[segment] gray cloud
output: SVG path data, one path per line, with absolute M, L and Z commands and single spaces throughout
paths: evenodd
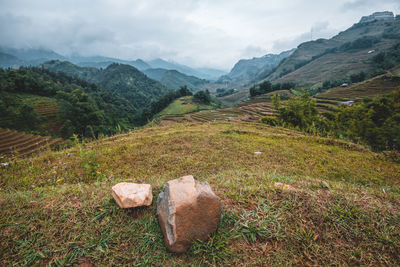
M 170 1 L 156 0 L 101 0 L 97 1 L 81 0 L 62 1 L 58 0 L 16 0 L 10 1 L 0 0 L 0 45 L 19 47 L 46 47 L 62 54 L 79 53 L 83 55 L 100 55 L 132 59 L 140 58 L 151 59 L 158 57 L 197 67 L 204 66 L 230 69 L 239 58 L 250 58 L 272 52 L 276 53 L 295 47 L 301 42 L 309 40 L 313 28 L 313 39 L 329 37 L 349 27 L 363 16 L 375 11 L 388 10 L 399 12 L 400 8 L 397 0 L 363 1 L 350 1 L 346 0 L 328 1 L 306 0 L 254 0 L 250 1 L 234 0 L 174 0 Z
M 397 0 L 386 0 L 382 1 L 370 0 L 354 0 L 352 1 L 348 1 L 344 3 L 341 7 L 341 10 L 347 12 L 351 11 L 355 9 L 367 10 L 371 10 L 371 8 L 375 8 L 375 11 L 384 11 L 386 7 L 396 7 L 398 10 L 400 7 L 400 2 Z
M 258 57 L 265 55 L 268 51 L 266 48 L 258 46 L 249 45 L 244 49 L 243 49 L 241 53 L 241 57 L 245 58 Z

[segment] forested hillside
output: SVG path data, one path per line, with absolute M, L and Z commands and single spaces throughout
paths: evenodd
M 96 85 L 77 78 L 73 78 L 61 73 L 54 73 L 42 68 L 21 68 L 17 70 L 10 69 L 4 70 L 0 68 L 0 111 L 2 115 L 0 122 L 0 127 L 40 133 L 58 135 L 64 137 L 69 137 L 74 133 L 84 136 L 93 137 L 100 134 L 109 135 L 115 133 L 120 129 L 131 127 L 134 123 L 134 116 L 137 109 L 126 99 Z
M 150 78 L 158 81 L 165 86 L 170 89 L 177 89 L 182 86 L 187 86 L 190 90 L 195 91 L 202 85 L 207 83 L 207 81 L 203 79 L 200 79 L 194 76 L 189 76 L 179 72 L 175 70 L 157 69 L 148 69 L 143 72 Z
M 167 91 L 167 88 L 162 85 L 158 82 L 151 79 L 135 68 L 129 65 L 117 64 L 111 64 L 105 69 L 99 69 L 87 67 L 80 67 L 68 62 L 54 61 L 50 61 L 42 64 L 43 68 L 56 72 L 63 72 L 71 76 L 79 78 L 95 84 L 121 96 L 126 98 L 136 109 L 147 107 L 150 105 L 151 101 L 160 97 Z

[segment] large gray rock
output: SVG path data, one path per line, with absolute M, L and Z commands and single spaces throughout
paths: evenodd
M 165 187 L 162 193 L 160 193 L 157 202 L 157 212 L 159 223 L 163 233 L 165 245 L 169 251 L 179 253 L 185 252 L 192 244 L 193 240 L 199 240 L 204 241 L 208 239 L 211 233 L 217 229 L 221 215 L 221 205 L 219 197 L 215 195 L 210 186 L 207 182 L 199 182 L 194 180 L 193 176 L 185 176 L 178 179 L 169 181 Z
M 112 187 L 112 194 L 119 207 L 124 208 L 130 208 L 142 206 L 147 206 L 151 205 L 153 196 L 152 195 L 152 188 L 150 184 L 140 184 L 130 183 L 122 182 L 124 183 L 119 183 Z

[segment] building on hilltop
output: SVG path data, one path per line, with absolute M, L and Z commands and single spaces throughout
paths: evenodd
M 369 16 L 363 16 L 360 21 L 359 23 L 364 23 L 371 22 L 377 20 L 394 20 L 395 18 L 393 12 L 385 11 L 383 12 L 376 12 Z

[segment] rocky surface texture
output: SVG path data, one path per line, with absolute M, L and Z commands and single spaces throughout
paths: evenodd
M 169 251 L 179 253 L 185 252 L 192 244 L 193 240 L 207 240 L 211 233 L 217 229 L 221 215 L 221 205 L 219 197 L 215 195 L 210 186 L 207 182 L 199 182 L 194 180 L 193 176 L 185 176 L 178 179 L 172 180 L 168 182 L 163 191 L 158 197 L 157 206 L 157 212 L 159 223 L 163 233 L 166 246 Z

